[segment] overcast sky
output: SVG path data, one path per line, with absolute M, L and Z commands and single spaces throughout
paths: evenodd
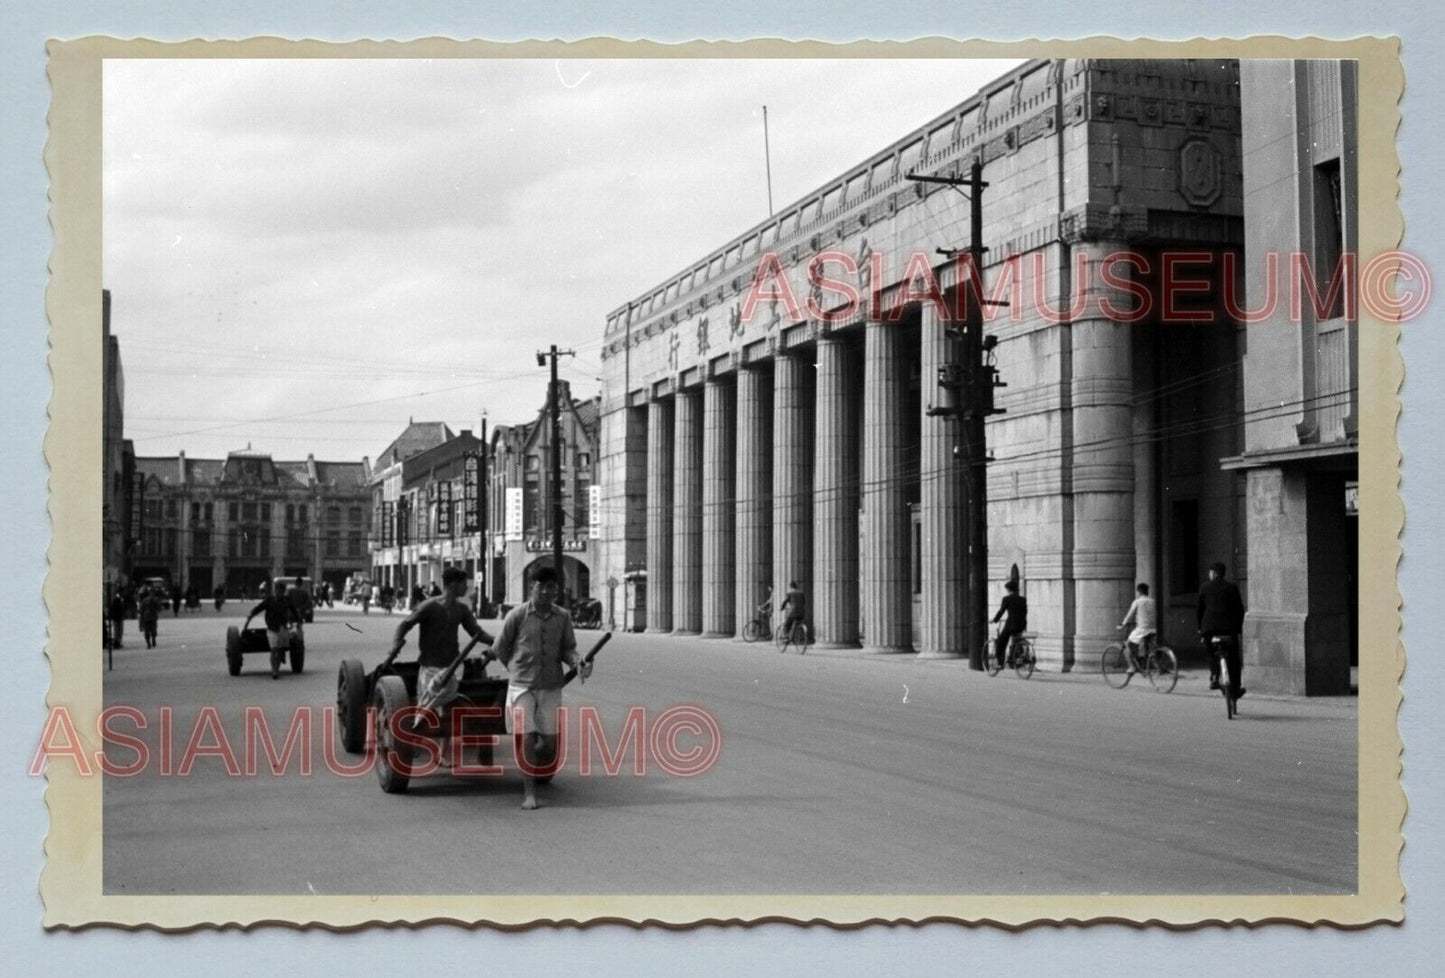
M 606 314 L 768 216 L 761 106 L 768 105 L 774 201 L 781 208 L 967 97 L 1016 61 L 373 61 L 108 60 L 104 76 L 104 276 L 125 375 L 125 432 L 141 455 L 216 457 L 248 445 L 281 458 L 374 459 L 412 417 L 475 429 L 483 412 L 492 424 L 524 422 L 545 402 L 546 371 L 536 366 L 535 351 L 552 343 L 578 351 L 560 367 L 578 397 L 599 392 L 601 337 Z

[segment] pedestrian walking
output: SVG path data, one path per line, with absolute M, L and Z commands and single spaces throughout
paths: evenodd
M 554 764 L 557 739 L 557 713 L 560 708 L 565 665 L 575 667 L 584 683 L 592 668 L 578 655 L 572 622 L 568 613 L 554 602 L 560 590 L 556 569 L 544 564 L 533 570 L 529 600 L 508 613 L 493 648 L 494 656 L 508 669 L 509 683 L 504 717 L 507 731 L 512 734 L 523 777 L 523 810 L 537 809 L 535 772 Z
M 126 610 L 125 601 L 118 588 L 112 594 L 108 608 L 111 624 L 112 648 L 123 648 L 122 638 Z
M 147 587 L 141 598 L 138 610 L 138 622 L 147 649 L 155 648 L 157 644 L 158 620 L 162 605 L 161 595 Z
M 170 598 L 173 613 L 173 617 L 178 617 L 183 599 L 183 594 L 179 585 L 173 585 Z
M 226 597 L 225 588 L 223 584 L 217 584 L 214 590 L 213 595 L 214 605 L 217 612 L 221 611 L 224 605 Z

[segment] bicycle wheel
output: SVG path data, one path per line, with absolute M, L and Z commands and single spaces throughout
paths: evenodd
M 1235 683 L 1227 655 L 1222 655 L 1220 661 L 1220 679 L 1221 689 L 1226 703 L 1227 719 L 1232 720 L 1236 714 Z
M 1101 658 L 1101 670 L 1106 681 L 1111 687 L 1118 689 L 1124 688 L 1133 676 L 1126 649 L 1121 643 L 1114 643 L 1106 647 Z
M 1147 672 L 1150 683 L 1157 692 L 1168 693 L 1175 688 L 1178 678 L 1177 659 L 1172 650 L 1165 646 L 1158 646 L 1150 655 L 1147 662 Z
M 1017 675 L 1024 680 L 1030 678 L 1034 672 L 1036 663 L 1033 647 L 1028 640 L 1021 638 L 1016 641 L 1014 651 L 1014 667 Z
M 791 635 L 791 629 L 785 625 L 778 628 L 774 635 L 774 641 L 780 653 L 785 651 L 789 642 Z
M 991 641 L 984 644 L 983 655 L 983 665 L 985 670 L 990 677 L 998 675 L 1002 668 L 1002 666 L 996 657 L 995 650 Z
M 806 654 L 808 646 L 811 640 L 809 631 L 806 625 L 802 623 L 797 623 L 794 627 L 792 638 L 793 644 L 797 645 L 800 655 Z
M 758 619 L 751 619 L 744 625 L 742 635 L 743 639 L 747 642 L 756 642 L 764 637 L 763 627 L 761 623 Z

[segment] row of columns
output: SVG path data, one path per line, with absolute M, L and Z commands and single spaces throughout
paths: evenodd
M 650 630 L 717 638 L 738 635 L 773 586 L 777 608 L 790 581 L 797 581 L 808 598 L 808 619 L 819 646 L 894 652 L 913 651 L 909 482 L 921 477 L 925 518 L 923 651 L 934 656 L 963 654 L 963 482 L 953 455 L 953 432 L 932 418 L 924 426 L 924 462 L 919 477 L 907 471 L 908 426 L 921 423 L 909 411 L 905 330 L 890 322 L 868 324 L 861 347 L 836 334 L 820 337 L 813 354 L 789 352 L 694 388 L 650 401 L 647 408 L 646 558 L 650 582 L 646 624 Z M 924 313 L 924 376 L 949 353 L 942 322 Z

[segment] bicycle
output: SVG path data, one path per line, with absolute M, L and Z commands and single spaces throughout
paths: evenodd
M 1156 692 L 1169 693 L 1175 688 L 1178 680 L 1177 658 L 1174 652 L 1165 645 L 1152 641 L 1152 637 L 1141 645 L 1148 646 L 1130 654 L 1125 643 L 1111 643 L 1104 651 L 1101 661 L 1101 671 L 1107 683 L 1113 688 L 1123 689 L 1136 673 L 1147 676 Z
M 807 626 L 801 621 L 793 621 L 790 626 L 786 621 L 775 634 L 774 639 L 780 653 L 785 652 L 789 645 L 796 645 L 800 654 L 806 654 L 808 644 L 810 644 L 810 636 Z
M 745 624 L 742 631 L 742 637 L 747 642 L 754 642 L 762 640 L 769 640 L 773 637 L 771 627 L 766 614 L 760 611 L 757 615 Z
M 1006 654 L 1006 665 L 1014 669 L 1019 678 L 1026 679 L 1031 678 L 1036 668 L 1036 657 L 1031 641 L 1021 634 L 1012 636 Z M 984 661 L 985 669 L 990 677 L 997 675 L 1003 668 L 996 657 L 995 646 L 991 645 L 984 650 Z M 999 633 L 995 630 L 995 640 Z
M 1210 635 L 1205 639 L 1206 649 L 1212 660 L 1219 662 L 1219 672 L 1220 688 L 1226 704 L 1227 719 L 1233 720 L 1238 712 L 1238 702 L 1240 695 L 1239 679 L 1230 661 L 1229 652 L 1233 639 L 1223 635 Z

